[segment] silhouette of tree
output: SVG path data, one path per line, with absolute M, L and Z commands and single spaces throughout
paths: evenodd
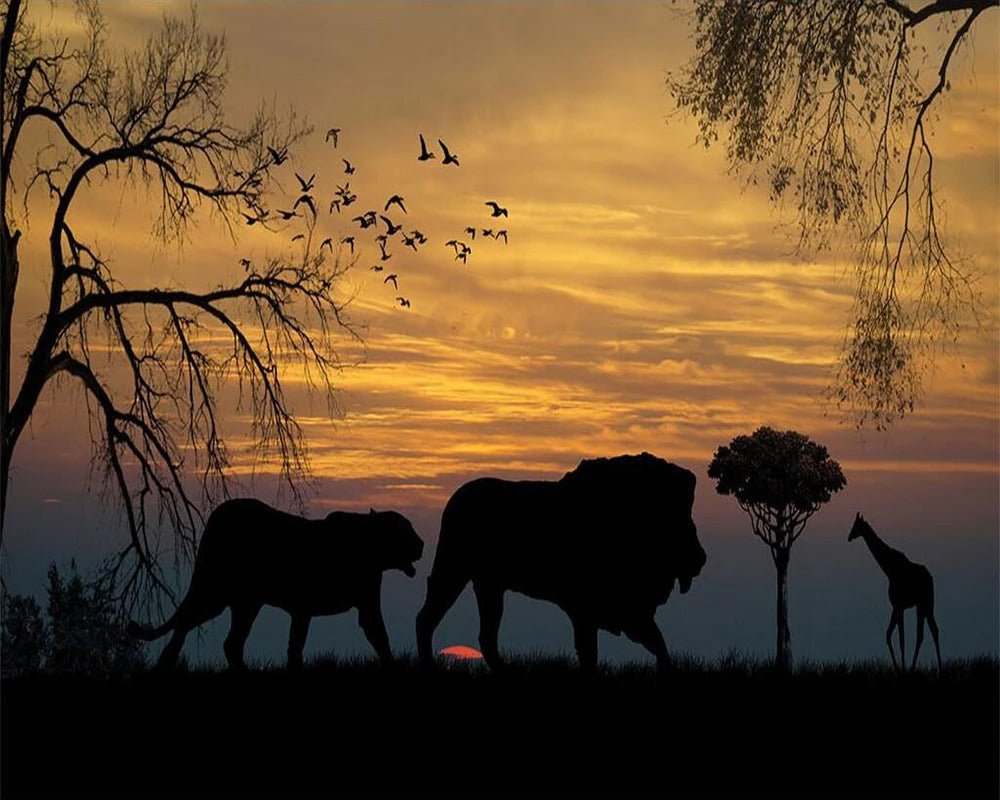
M 39 606 L 34 598 L 27 595 L 9 594 L 5 590 L 0 597 L 0 664 L 4 677 L 32 673 L 41 671 L 48 645 L 48 631 Z
M 949 73 L 957 50 L 984 11 L 1000 0 L 923 0 L 916 9 L 899 0 L 820 0 L 798 3 L 779 0 L 696 0 L 693 18 L 694 58 L 667 82 L 680 110 L 698 119 L 699 141 L 708 147 L 724 136 L 727 161 L 753 183 L 765 180 L 775 203 L 791 198 L 797 213 L 800 251 L 828 248 L 836 228 L 849 230 L 857 279 L 854 307 L 831 397 L 859 423 L 882 429 L 912 412 L 936 344 L 953 342 L 970 313 L 978 319 L 979 301 L 969 264 L 944 244 L 930 127 L 938 99 L 950 86 Z M 941 47 L 928 49 L 923 41 L 933 28 L 946 34 Z
M 825 447 L 794 431 L 780 432 L 762 426 L 750 436 L 742 435 L 733 439 L 728 446 L 718 448 L 708 469 L 708 475 L 717 481 L 716 490 L 723 495 L 733 495 L 741 507 L 750 517 L 753 533 L 767 545 L 776 568 L 777 586 L 776 611 L 776 664 L 781 671 L 789 671 L 791 664 L 791 654 L 787 607 L 787 574 L 791 548 L 804 529 L 809 518 L 847 483 L 839 464 L 829 456 Z
M 267 227 L 266 193 L 281 188 L 273 171 L 309 128 L 263 105 L 244 127 L 229 123 L 223 104 L 228 79 L 224 37 L 203 31 L 193 10 L 185 20 L 167 19 L 141 48 L 120 54 L 108 46 L 108 33 L 97 2 L 78 2 L 77 10 L 83 33 L 77 40 L 55 38 L 31 24 L 21 0 L 5 0 L 0 51 L 3 85 L 0 321 L 0 415 L 3 421 L 0 461 L 0 525 L 5 511 L 11 458 L 45 388 L 79 384 L 86 397 L 95 462 L 104 466 L 103 484 L 120 499 L 130 538 L 112 566 L 123 600 L 149 599 L 157 588 L 174 598 L 160 563 L 162 531 L 170 530 L 172 557 L 191 558 L 203 507 L 225 492 L 230 463 L 219 417 L 218 394 L 223 380 L 239 387 L 240 406 L 247 408 L 257 455 L 277 461 L 284 484 L 297 496 L 297 482 L 308 469 L 299 426 L 288 409 L 281 379 L 285 368 L 300 368 L 333 404 L 332 378 L 339 364 L 333 334 L 351 330 L 330 290 L 346 267 L 335 257 L 330 264 L 312 245 L 312 220 L 301 256 L 240 268 L 238 278 L 203 292 L 168 285 L 126 286 L 95 245 L 76 233 L 73 210 L 86 187 L 116 182 L 145 189 L 156 199 L 154 233 L 163 243 L 182 241 L 191 221 L 208 212 L 234 237 L 247 220 Z M 22 267 L 34 281 L 46 281 L 48 297 L 29 346 L 20 386 L 11 387 L 11 320 Z M 48 237 L 46 263 L 22 263 L 18 247 L 33 189 L 47 191 L 53 211 L 42 223 Z

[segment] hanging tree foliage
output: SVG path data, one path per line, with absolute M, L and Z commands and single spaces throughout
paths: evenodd
M 767 183 L 772 200 L 795 207 L 801 251 L 830 247 L 835 232 L 845 232 L 854 249 L 855 302 L 832 396 L 860 424 L 883 429 L 912 411 L 920 395 L 923 375 L 939 344 L 956 341 L 960 327 L 978 316 L 979 302 L 971 263 L 947 243 L 942 223 L 931 128 L 958 51 L 984 13 L 1000 0 L 927 0 L 909 3 L 896 0 L 695 0 L 692 22 L 696 54 L 683 70 L 667 79 L 679 109 L 697 119 L 700 141 L 707 147 L 722 139 L 729 164 L 753 183 Z

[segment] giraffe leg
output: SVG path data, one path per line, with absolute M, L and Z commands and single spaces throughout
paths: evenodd
M 892 642 L 892 636 L 895 628 L 898 623 L 900 614 L 896 609 L 893 609 L 888 627 L 886 633 L 886 641 L 890 654 L 894 670 L 898 671 L 899 670 Z
M 937 659 L 938 669 L 938 673 L 940 674 L 942 670 L 942 662 L 939 641 L 939 630 L 932 610 L 927 613 L 927 623 L 934 641 Z
M 906 669 L 905 640 L 904 634 L 905 612 L 904 610 L 899 610 L 897 626 L 898 630 L 900 651 L 899 657 L 900 663 L 900 671 L 905 673 Z
M 917 608 L 917 623 L 915 648 L 911 665 L 911 671 L 915 670 L 924 635 L 924 631 L 925 615 L 923 609 Z

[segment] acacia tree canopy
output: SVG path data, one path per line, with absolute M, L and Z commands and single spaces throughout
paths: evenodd
M 0 526 L 4 515 L 13 453 L 45 387 L 78 384 L 86 396 L 95 463 L 104 465 L 103 481 L 118 497 L 130 537 L 113 563 L 124 601 L 173 594 L 160 562 L 165 552 L 173 559 L 192 557 L 201 525 L 200 509 L 226 493 L 232 467 L 219 411 L 219 392 L 224 383 L 237 387 L 255 451 L 275 463 L 286 486 L 296 494 L 308 466 L 301 431 L 287 404 L 282 379 L 289 369 L 301 374 L 333 404 L 333 379 L 341 364 L 334 344 L 341 333 L 354 336 L 334 287 L 347 266 L 337 253 L 328 260 L 312 240 L 316 216 L 306 217 L 305 244 L 293 257 L 276 256 L 261 264 L 233 265 L 235 277 L 207 291 L 167 285 L 127 286 L 96 245 L 77 229 L 73 212 L 86 187 L 110 184 L 138 186 L 154 199 L 154 234 L 167 242 L 182 238 L 193 220 L 208 213 L 235 238 L 246 222 L 277 229 L 267 210 L 268 199 L 282 188 L 276 170 L 310 129 L 264 105 L 243 125 L 232 124 L 225 108 L 227 69 L 224 37 L 203 31 L 193 9 L 186 19 L 167 19 L 142 47 L 119 55 L 109 47 L 106 27 L 97 2 L 77 3 L 83 34 L 70 40 L 39 31 L 30 21 L 21 0 L 0 3 L 3 27 L 0 57 L 3 72 L 2 171 L 0 393 L 2 440 Z M 12 385 L 11 317 L 23 273 L 47 285 L 47 301 L 29 345 L 18 385 Z M 52 214 L 40 222 L 48 244 L 44 262 L 22 262 L 17 247 L 27 224 L 28 196 L 37 190 L 48 194 Z
M 692 20 L 696 56 L 667 82 L 680 111 L 697 119 L 699 141 L 708 147 L 722 139 L 730 166 L 753 183 L 767 183 L 772 200 L 795 207 L 801 252 L 829 247 L 836 232 L 846 232 L 856 272 L 855 303 L 832 392 L 833 400 L 859 424 L 883 429 L 913 410 L 921 392 L 922 376 L 940 343 L 953 342 L 963 324 L 978 317 L 979 305 L 971 262 L 945 243 L 930 129 L 957 53 L 984 12 L 1000 0 L 927 0 L 911 3 L 900 0 L 696 0 Z

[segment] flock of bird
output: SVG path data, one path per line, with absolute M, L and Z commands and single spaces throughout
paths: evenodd
M 396 245 L 411 249 L 415 253 L 430 240 L 422 231 L 400 220 L 400 214 L 409 219 L 409 213 L 402 195 L 394 193 L 378 208 L 367 210 L 350 218 L 350 222 L 357 225 L 359 232 L 369 230 L 375 234 L 371 241 L 378 246 L 378 261 L 369 268 L 372 273 L 383 273 L 394 254 L 390 250 Z M 295 172 L 299 195 L 289 209 L 276 209 L 273 215 L 264 208 L 253 214 L 242 213 L 249 227 L 259 223 L 265 228 L 270 221 L 279 219 L 284 222 L 309 214 L 313 228 L 319 216 L 315 186 L 316 172 L 306 177 Z M 341 158 L 344 173 L 347 177 L 342 185 L 337 184 L 327 211 L 328 215 L 345 213 L 359 198 L 352 189 L 349 178 L 355 174 L 356 166 L 347 158 Z M 481 240 L 490 239 L 508 244 L 508 230 L 471 225 L 463 230 L 470 240 L 475 241 L 478 232 Z M 411 308 L 411 300 L 399 293 L 400 273 L 396 271 L 383 275 L 381 283 L 392 286 L 398 308 Z M 445 247 L 453 248 L 455 259 L 467 265 L 473 247 L 456 237 L 446 241 Z M 442 140 L 438 139 L 442 166 L 460 166 L 458 154 L 452 152 Z M 437 152 L 428 148 L 422 132 L 419 136 L 420 151 L 416 161 L 425 162 L 437 159 Z M 508 218 L 508 209 L 490 199 L 483 204 L 490 209 L 489 219 Z M 338 237 L 340 245 L 349 248 L 352 255 L 361 244 L 356 233 Z M 288 158 L 287 149 L 268 148 L 273 166 L 281 166 Z M 334 126 L 327 131 L 324 141 L 339 149 L 341 129 Z M 322 239 L 319 250 L 328 248 L 333 252 L 334 240 L 333 236 Z M 239 262 L 247 272 L 251 267 L 250 259 L 242 258 Z M 291 242 L 303 241 L 307 236 L 303 233 L 295 233 Z

